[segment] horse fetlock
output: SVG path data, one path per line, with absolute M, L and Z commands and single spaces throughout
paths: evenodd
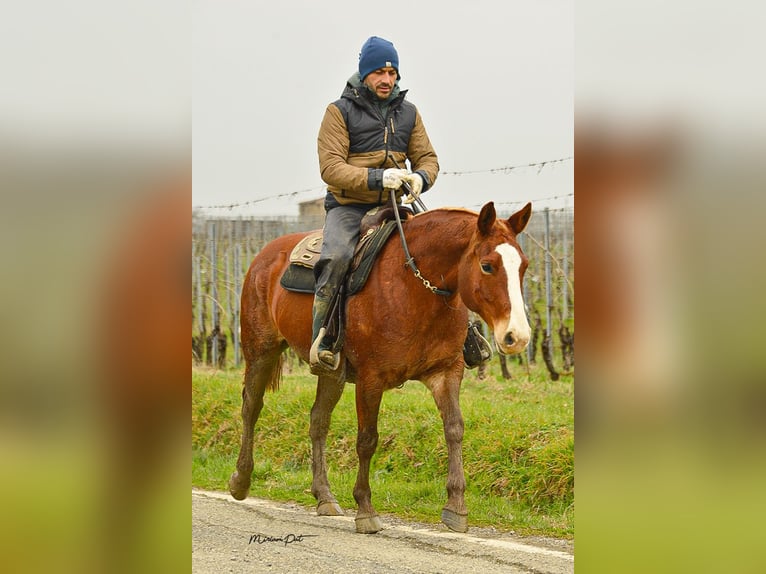
M 362 487 L 354 486 L 353 495 L 359 509 L 363 509 L 360 512 L 361 515 L 366 515 L 375 514 L 371 503 L 371 491 L 369 487 Z

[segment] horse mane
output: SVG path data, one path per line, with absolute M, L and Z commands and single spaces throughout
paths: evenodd
M 426 231 L 436 230 L 440 235 L 455 236 L 463 236 L 464 233 L 476 225 L 477 212 L 461 207 L 444 207 L 424 212 L 421 212 L 411 217 L 404 223 L 412 229 L 420 228 Z M 455 228 L 446 228 L 447 225 L 451 225 Z
M 447 206 L 424 212 L 417 213 L 414 217 L 419 217 L 424 215 L 431 214 L 437 212 L 454 212 L 474 215 L 478 215 L 478 212 L 462 207 L 453 207 Z

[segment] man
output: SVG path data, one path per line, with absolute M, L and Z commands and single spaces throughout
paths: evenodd
M 340 99 L 328 105 L 318 135 L 318 151 L 321 177 L 328 187 L 325 205 L 326 215 L 322 251 L 315 268 L 316 290 L 314 302 L 311 365 L 314 371 L 325 369 L 334 370 L 338 365 L 338 357 L 330 350 L 331 344 L 320 332 L 334 297 L 345 278 L 359 237 L 360 222 L 365 213 L 376 206 L 390 203 L 390 193 L 396 193 L 397 202 L 401 201 L 403 183 L 408 183 L 411 195 L 404 203 L 410 203 L 435 183 L 439 169 L 438 159 L 429 139 L 417 108 L 405 99 L 407 91 L 399 89 L 399 57 L 391 41 L 372 36 L 363 44 L 359 58 L 358 70 L 348 81 Z M 412 171 L 404 168 L 408 160 Z

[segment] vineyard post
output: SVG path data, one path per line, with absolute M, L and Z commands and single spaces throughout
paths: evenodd
M 525 312 L 527 316 L 528 323 L 532 324 L 529 308 L 531 304 L 531 294 L 529 286 L 528 274 L 525 274 L 523 282 L 523 294 L 525 305 Z M 527 363 L 528 365 L 532 363 L 534 359 L 534 345 L 528 345 L 526 349 L 527 357 Z M 524 253 L 527 253 L 527 244 L 526 235 L 523 233 L 519 235 L 519 243 L 521 248 Z
M 198 254 L 194 259 L 194 265 L 196 288 L 197 312 L 197 324 L 199 335 L 204 339 L 203 302 L 203 296 L 204 298 L 201 274 L 201 258 Z
M 235 326 L 234 322 L 235 318 L 233 312 L 235 304 L 233 300 L 232 274 L 233 240 L 233 221 L 228 221 L 227 226 L 228 236 L 225 248 L 225 265 L 226 273 L 224 281 L 224 285 L 226 289 L 227 315 L 229 319 L 230 330 L 232 337 L 232 341 L 234 344 L 234 332 Z
M 563 269 L 562 294 L 562 323 L 567 320 L 569 315 L 568 294 L 569 260 L 569 234 L 568 230 L 569 226 L 569 214 L 565 209 L 564 214 L 563 237 L 563 261 L 562 265 Z
M 550 243 L 550 209 L 546 207 L 544 212 L 545 216 L 545 230 L 544 247 L 545 275 L 546 297 L 546 337 L 551 337 L 551 315 L 553 304 L 553 298 L 551 284 L 551 266 Z
M 233 310 L 234 316 L 232 334 L 234 350 L 234 358 L 235 366 L 239 366 L 240 347 L 239 334 L 240 309 L 241 277 L 241 246 L 238 242 L 234 247 L 234 279 L 235 305 Z
M 209 239 L 210 249 L 211 274 L 212 292 L 212 314 L 213 332 L 217 333 L 220 328 L 219 324 L 217 302 L 218 302 L 217 283 L 217 265 L 216 224 L 214 220 L 211 223 L 211 239 Z M 212 364 L 216 366 L 218 361 L 217 356 L 218 352 L 217 338 L 212 344 Z

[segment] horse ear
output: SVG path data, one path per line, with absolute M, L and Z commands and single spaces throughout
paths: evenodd
M 488 202 L 482 209 L 478 218 L 478 226 L 479 230 L 482 235 L 488 235 L 496 219 L 496 213 L 493 202 Z
M 528 202 L 524 207 L 512 215 L 508 220 L 513 231 L 517 234 L 521 233 L 526 227 L 529 221 L 531 214 L 531 202 Z

